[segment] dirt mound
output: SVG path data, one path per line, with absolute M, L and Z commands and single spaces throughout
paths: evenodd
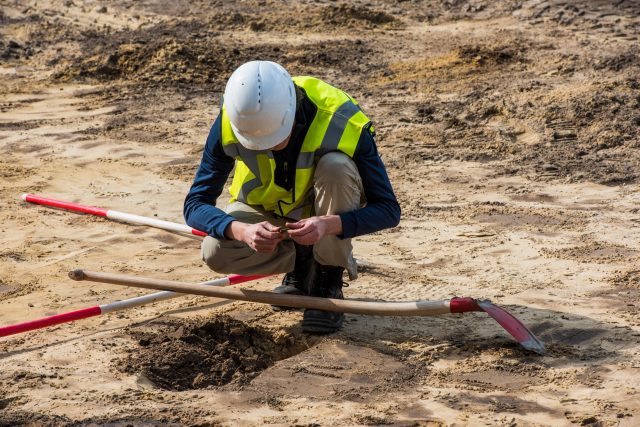
M 611 55 L 595 61 L 594 68 L 598 70 L 605 69 L 618 72 L 629 67 L 640 67 L 640 49 L 634 46 L 634 47 L 623 52 Z
M 177 3 L 160 7 L 150 7 L 156 13 L 184 19 L 195 19 L 199 21 L 206 21 L 208 26 L 219 31 L 237 30 L 266 31 L 276 31 L 280 33 L 300 32 L 321 33 L 330 30 L 340 32 L 346 32 L 353 29 L 395 29 L 404 27 L 403 21 L 385 10 L 384 4 L 360 4 L 355 6 L 348 2 L 329 5 L 299 4 L 292 1 L 284 5 L 280 2 L 257 1 L 259 2 L 226 2 L 224 6 L 225 12 L 220 12 L 221 5 L 214 2 L 199 2 L 194 8 L 194 2 Z M 150 8 L 146 5 L 141 11 L 148 12 Z M 140 7 L 136 3 L 132 7 Z
M 640 290 L 640 270 L 636 269 L 633 269 L 628 271 L 614 275 L 610 280 L 610 283 L 618 288 L 632 289 L 636 289 Z
M 431 24 L 437 24 L 459 20 L 484 20 L 506 15 L 508 15 L 522 7 L 522 1 L 514 0 L 501 1 L 479 0 L 466 1 L 462 0 L 422 0 L 418 1 L 399 1 L 395 2 L 395 7 L 391 6 L 393 3 L 388 4 L 387 8 L 399 15 L 418 22 L 427 22 Z
M 237 13 L 225 18 L 229 24 L 237 29 L 241 27 L 247 28 L 253 31 L 276 31 L 285 33 L 303 30 L 310 32 L 321 32 L 329 30 L 340 32 L 356 29 L 373 29 L 377 28 L 390 29 L 399 29 L 404 27 L 403 22 L 394 16 L 384 11 L 373 9 L 366 6 L 360 6 L 356 7 L 349 4 L 328 5 L 319 8 L 299 7 L 286 14 L 276 10 L 261 11 L 258 19 L 254 19 L 250 14 Z
M 604 83 L 595 83 L 590 87 L 559 91 L 545 96 L 543 110 L 529 115 L 529 121 L 539 123 L 539 128 L 543 136 L 543 144 L 525 147 L 520 158 L 525 163 L 534 164 L 536 173 L 567 177 L 572 180 L 590 180 L 604 184 L 614 185 L 636 181 L 638 177 L 638 167 L 640 163 L 636 149 L 640 147 L 637 135 L 637 130 L 640 123 L 640 115 L 638 108 L 640 104 L 640 86 L 634 77 L 626 80 Z
M 574 1 L 558 0 L 553 2 L 528 2 L 517 10 L 513 14 L 533 24 L 539 24 L 547 20 L 551 21 L 563 26 L 592 33 L 600 32 L 605 33 L 616 33 L 623 37 L 626 36 L 626 31 L 638 24 L 637 2 L 631 1 L 620 1 L 615 4 L 616 14 L 608 13 L 607 7 L 611 7 L 607 2 L 586 0 Z
M 15 412 L 13 411 L 4 411 L 0 415 L 0 427 L 31 426 L 43 426 L 43 425 L 55 427 L 60 426 L 68 426 L 73 424 L 72 420 L 66 417 L 56 415 L 52 416 L 43 414 L 20 411 Z
M 479 65 L 496 64 L 504 64 L 516 61 L 523 62 L 525 59 L 525 54 L 527 50 L 526 46 L 515 44 L 507 45 L 479 45 L 465 46 L 461 47 L 458 55 L 462 61 L 475 63 Z
M 580 57 L 570 56 L 549 62 L 539 58 L 548 47 L 541 43 L 532 50 L 533 43 L 520 38 L 497 44 L 488 42 L 464 45 L 438 56 L 392 63 L 377 81 L 383 91 L 407 91 L 410 87 L 425 94 L 421 98 L 411 96 L 402 102 L 388 101 L 397 111 L 401 124 L 381 133 L 381 137 L 398 145 L 413 140 L 410 151 L 399 149 L 391 153 L 391 162 L 398 156 L 398 162 L 453 159 L 470 160 L 484 160 L 506 159 L 504 173 L 533 175 L 542 180 L 562 178 L 571 182 L 590 181 L 610 185 L 635 182 L 639 175 L 640 158 L 637 149 L 640 145 L 636 131 L 640 123 L 640 85 L 635 72 L 637 59 L 629 49 L 609 56 L 599 62 L 591 61 L 589 56 Z M 586 85 L 575 77 L 567 84 L 558 83 L 579 73 L 597 76 Z M 514 79 L 498 78 L 506 73 Z M 464 87 L 451 82 L 466 82 Z
M 356 27 L 358 23 L 364 24 L 366 26 L 377 26 L 381 24 L 397 23 L 397 20 L 391 15 L 383 11 L 375 10 L 365 7 L 355 6 L 348 4 L 343 4 L 335 6 L 329 6 L 324 9 L 321 14 L 329 24 L 351 27 Z
M 290 357 L 303 351 L 310 346 L 305 340 L 286 333 L 277 335 L 263 329 L 251 327 L 244 323 L 228 317 L 221 316 L 202 322 L 164 322 L 156 324 L 157 330 L 132 334 L 141 346 L 120 362 L 120 370 L 129 373 L 141 373 L 159 387 L 164 389 L 175 390 L 197 389 L 223 385 L 232 382 L 241 382 L 248 381 L 277 361 Z
M 471 44 L 462 44 L 454 50 L 435 56 L 429 56 L 417 59 L 405 60 L 389 64 L 378 79 L 378 83 L 387 86 L 402 87 L 408 83 L 424 92 L 431 92 L 438 86 L 446 87 L 456 78 L 466 79 L 471 78 L 486 79 L 486 73 L 490 71 L 502 71 L 511 64 L 527 62 L 526 54 L 532 44 L 520 39 L 510 39 L 497 43 L 486 42 Z
M 183 87 L 193 91 L 194 85 L 205 85 L 210 89 L 222 91 L 228 77 L 235 68 L 245 62 L 256 59 L 277 61 L 287 67 L 292 74 L 326 74 L 330 69 L 351 73 L 357 73 L 364 69 L 376 68 L 369 63 L 373 50 L 360 40 L 343 40 L 330 44 L 310 43 L 292 47 L 284 51 L 279 45 L 269 43 L 245 46 L 240 43 L 235 43 L 199 23 L 189 22 L 165 23 L 138 30 L 124 30 L 115 34 L 108 32 L 98 32 L 84 39 L 83 54 L 58 65 L 54 78 L 59 81 L 85 80 L 112 81 L 136 81 L 139 85 L 156 87 L 161 86 Z
M 240 53 L 239 49 L 228 47 L 216 40 L 217 33 L 207 30 L 202 24 L 186 22 L 165 23 L 137 30 L 124 30 L 116 33 L 94 30 L 92 34 L 87 33 L 82 41 L 83 47 L 82 54 L 59 65 L 53 77 L 58 80 L 91 79 L 106 81 L 118 79 L 155 83 L 166 82 L 198 84 L 213 83 L 235 65 L 235 59 Z
M 24 55 L 21 53 L 24 49 L 22 45 L 14 40 L 9 40 L 7 41 L 0 38 L 0 58 L 4 60 L 17 59 Z

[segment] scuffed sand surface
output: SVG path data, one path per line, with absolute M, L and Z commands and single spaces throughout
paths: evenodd
M 144 294 L 142 290 L 68 280 L 67 271 L 78 268 L 195 282 L 217 278 L 199 260 L 199 240 L 149 228 L 132 226 L 23 203 L 18 195 L 28 192 L 182 223 L 182 206 L 230 72 L 252 58 L 279 61 L 293 73 L 318 76 L 351 93 L 375 122 L 379 149 L 404 212 L 400 227 L 355 240 L 361 276 L 344 290 L 348 298 L 396 300 L 441 299 L 462 296 L 490 299 L 517 315 L 547 344 L 545 357 L 523 351 L 495 322 L 482 313 L 424 318 L 389 318 L 348 315 L 343 331 L 327 337 L 306 336 L 299 330 L 300 311 L 274 312 L 267 306 L 187 296 L 121 312 L 0 339 L 0 425 L 377 425 L 634 426 L 640 424 L 640 5 L 635 1 L 405 1 L 331 2 L 131 0 L 102 2 L 70 0 L 0 1 L 0 326 Z M 276 276 L 244 285 L 268 291 L 281 280 Z

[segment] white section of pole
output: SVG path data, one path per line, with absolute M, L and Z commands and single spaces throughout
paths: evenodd
M 189 226 L 172 222 L 147 217 L 113 210 L 107 210 L 107 218 L 117 221 L 136 224 L 140 225 L 144 225 L 166 230 L 171 231 L 189 234 L 193 234 L 193 229 Z
M 105 304 L 99 306 L 101 310 L 102 314 L 108 313 L 144 305 L 155 302 L 183 296 L 185 294 L 171 291 L 162 291 L 150 294 Z M 214 286 L 227 286 L 231 284 L 229 278 L 226 277 L 219 279 L 198 283 L 201 285 Z

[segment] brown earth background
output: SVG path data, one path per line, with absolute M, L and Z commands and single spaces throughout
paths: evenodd
M 182 223 L 181 209 L 226 81 L 232 70 L 247 60 L 266 59 L 281 63 L 293 73 L 317 76 L 353 94 L 376 124 L 379 149 L 404 212 L 401 226 L 355 240 L 361 275 L 345 292 L 348 298 L 396 300 L 444 299 L 459 295 L 490 299 L 514 312 L 547 344 L 548 354 L 540 357 L 521 349 L 494 321 L 480 313 L 430 318 L 389 318 L 348 315 L 343 331 L 327 337 L 305 336 L 299 329 L 300 312 L 274 312 L 267 306 L 186 296 L 123 312 L 0 339 L 0 426 L 27 425 L 475 425 L 632 426 L 640 424 L 640 3 L 636 1 L 489 0 L 337 1 L 153 1 L 0 1 L 0 326 L 143 294 L 140 290 L 69 281 L 67 271 L 82 268 L 196 282 L 216 278 L 200 261 L 198 240 L 154 229 L 126 225 L 22 203 L 18 195 L 29 192 Z M 280 279 L 276 277 L 245 285 L 253 289 L 270 290 Z

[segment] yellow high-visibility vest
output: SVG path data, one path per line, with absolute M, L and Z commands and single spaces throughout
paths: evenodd
M 308 129 L 296 162 L 295 181 L 292 190 L 287 190 L 277 185 L 274 179 L 276 164 L 271 150 L 249 150 L 240 144 L 233 132 L 224 104 L 222 108 L 221 127 L 221 139 L 224 152 L 236 160 L 234 176 L 230 188 L 231 202 L 237 201 L 262 207 L 265 211 L 296 220 L 311 216 L 313 209 L 313 180 L 315 168 L 320 157 L 326 153 L 337 151 L 353 157 L 362 131 L 371 123 L 369 119 L 361 110 L 356 101 L 344 92 L 318 79 L 304 76 L 293 77 L 294 83 L 305 91 L 308 98 L 318 109 Z

